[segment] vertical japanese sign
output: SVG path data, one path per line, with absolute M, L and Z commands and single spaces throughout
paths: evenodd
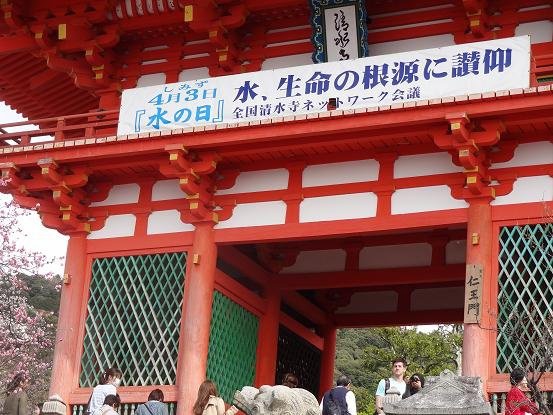
M 482 296 L 483 274 L 483 269 L 481 265 L 477 264 L 466 264 L 465 296 L 464 313 L 464 323 L 480 323 L 482 310 Z
M 312 42 L 314 46 L 313 61 L 317 63 L 348 60 L 368 56 L 367 25 L 367 15 L 364 0 L 310 0 L 311 14 L 311 22 L 313 30 Z
M 119 135 L 228 123 L 238 123 L 327 111 L 330 100 L 340 110 L 365 108 L 453 96 L 529 87 L 530 75 L 530 37 L 524 36 L 455 46 L 372 57 L 263 71 L 126 90 L 123 93 L 118 128 Z

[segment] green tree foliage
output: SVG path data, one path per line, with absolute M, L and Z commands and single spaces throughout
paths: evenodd
M 405 357 L 409 364 L 408 374 L 418 372 L 426 376 L 437 375 L 446 368 L 456 372 L 458 364 L 462 338 L 461 328 L 457 326 L 440 326 L 435 330 L 429 333 L 420 332 L 414 327 L 401 327 L 340 330 L 337 337 L 336 376 L 343 374 L 349 376 L 353 383 L 360 414 L 372 414 L 374 410 L 374 395 L 379 379 L 391 376 L 391 361 L 396 357 Z

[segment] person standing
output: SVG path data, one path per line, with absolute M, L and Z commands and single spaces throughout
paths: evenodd
M 193 415 L 234 415 L 238 410 L 234 405 L 225 411 L 225 404 L 222 398 L 218 396 L 216 385 L 210 380 L 205 380 L 199 387 L 197 399 L 193 407 Z
M 117 395 L 117 388 L 121 384 L 122 372 L 117 367 L 112 367 L 103 372 L 100 377 L 100 383 L 93 389 L 85 415 L 99 415 L 97 413 L 104 403 L 104 401 L 108 395 Z
M 29 382 L 27 376 L 23 373 L 17 373 L 14 377 L 8 384 L 6 388 L 6 392 L 7 396 L 4 403 L 4 415 L 28 415 L 28 397 L 26 391 Z
M 525 395 L 523 389 L 527 390 L 527 380 L 525 371 L 521 368 L 514 368 L 510 375 L 510 382 L 512 386 L 506 397 L 505 406 L 505 415 L 524 415 L 526 414 L 539 415 L 539 407 Z
M 347 376 L 342 375 L 337 380 L 337 386 L 331 389 L 325 393 L 321 402 L 320 407 L 322 415 L 333 415 L 337 413 L 348 415 L 357 415 L 356 400 L 354 393 L 351 390 L 351 382 Z M 340 412 L 338 412 L 337 407 L 338 407 Z
M 119 395 L 115 394 L 116 395 L 109 395 L 105 397 L 103 404 L 96 412 L 100 415 L 119 415 L 118 412 L 121 402 Z
M 404 380 L 404 375 L 407 368 L 407 361 L 403 358 L 397 358 L 392 361 L 392 377 L 380 380 L 375 393 L 375 401 L 376 413 L 380 415 L 384 414 L 383 407 L 386 394 L 389 390 L 393 391 L 399 395 L 399 400 L 405 394 L 407 387 L 406 383 Z
M 167 406 L 164 402 L 164 397 L 163 392 L 159 389 L 155 389 L 149 394 L 147 402 L 138 406 L 135 412 L 135 415 L 168 415 L 168 411 Z
M 404 399 L 417 393 L 424 387 L 425 383 L 425 379 L 423 375 L 419 373 L 415 373 L 411 375 L 407 382 L 407 387 L 405 392 L 401 398 Z

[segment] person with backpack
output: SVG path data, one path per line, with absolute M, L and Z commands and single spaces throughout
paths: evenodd
M 407 363 L 405 359 L 400 356 L 392 361 L 392 377 L 380 380 L 375 395 L 375 405 L 376 409 L 375 414 L 384 415 L 383 407 L 387 394 L 391 394 L 393 391 L 394 397 L 393 401 L 399 401 L 406 391 L 407 387 L 404 377 L 407 367 Z
M 320 405 L 322 415 L 357 415 L 356 400 L 354 393 L 350 390 L 351 386 L 351 382 L 347 376 L 342 375 L 337 380 L 337 386 L 327 391 L 324 395 Z
M 135 411 L 135 415 L 168 415 L 168 410 L 167 406 L 164 402 L 164 395 L 161 389 L 155 389 L 150 392 L 147 402 L 143 404 L 139 405 Z

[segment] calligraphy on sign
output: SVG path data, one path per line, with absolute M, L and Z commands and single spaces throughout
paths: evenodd
M 481 265 L 475 264 L 466 264 L 465 296 L 464 313 L 464 323 L 478 323 L 481 321 L 482 303 L 483 269 Z
M 126 90 L 123 93 L 118 128 L 118 135 L 139 133 L 227 123 L 237 123 L 328 111 L 329 101 L 339 110 L 365 108 L 453 96 L 529 87 L 530 73 L 530 47 L 529 36 L 512 38 L 373 57 L 249 73 Z
M 369 56 L 367 36 L 367 14 L 364 0 L 310 0 L 311 14 L 311 23 L 313 30 L 312 40 L 314 47 L 313 59 L 314 63 L 349 60 Z

